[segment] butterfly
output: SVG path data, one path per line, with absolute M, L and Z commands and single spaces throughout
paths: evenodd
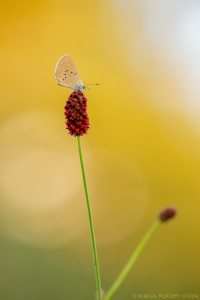
M 62 56 L 57 63 L 55 69 L 55 77 L 59 85 L 69 88 L 75 91 L 82 91 L 86 88 L 83 84 L 81 80 L 76 67 L 74 63 L 68 54 L 66 54 Z

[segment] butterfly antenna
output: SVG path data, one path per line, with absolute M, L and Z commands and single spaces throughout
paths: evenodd
M 89 83 L 85 84 L 86 86 L 91 85 L 99 85 L 99 83 Z

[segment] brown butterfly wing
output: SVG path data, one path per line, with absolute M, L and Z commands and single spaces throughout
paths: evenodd
M 58 84 L 72 89 L 77 85 L 81 85 L 82 83 L 79 76 L 77 69 L 74 63 L 70 57 L 69 55 L 65 55 L 61 57 L 56 66 L 55 71 L 55 76 L 58 83 Z

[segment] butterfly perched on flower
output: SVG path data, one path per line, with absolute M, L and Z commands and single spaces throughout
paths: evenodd
M 75 65 L 70 56 L 66 54 L 60 58 L 56 65 L 55 72 L 55 77 L 59 85 L 72 89 L 73 91 L 69 97 L 64 108 L 64 112 L 66 121 L 66 127 L 70 135 L 77 136 L 81 136 L 87 133 L 90 124 L 88 115 L 87 110 L 87 99 L 83 93 L 85 87 L 80 79 L 77 69 Z

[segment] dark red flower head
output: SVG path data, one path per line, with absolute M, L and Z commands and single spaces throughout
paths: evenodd
M 176 209 L 172 207 L 169 207 L 167 208 L 160 212 L 162 213 L 159 214 L 159 218 L 161 222 L 164 222 L 175 217 L 177 213 Z
M 87 99 L 81 91 L 74 91 L 69 97 L 66 103 L 65 108 L 66 127 L 68 130 L 69 134 L 76 136 L 81 136 L 87 133 L 90 124 L 87 112 Z

